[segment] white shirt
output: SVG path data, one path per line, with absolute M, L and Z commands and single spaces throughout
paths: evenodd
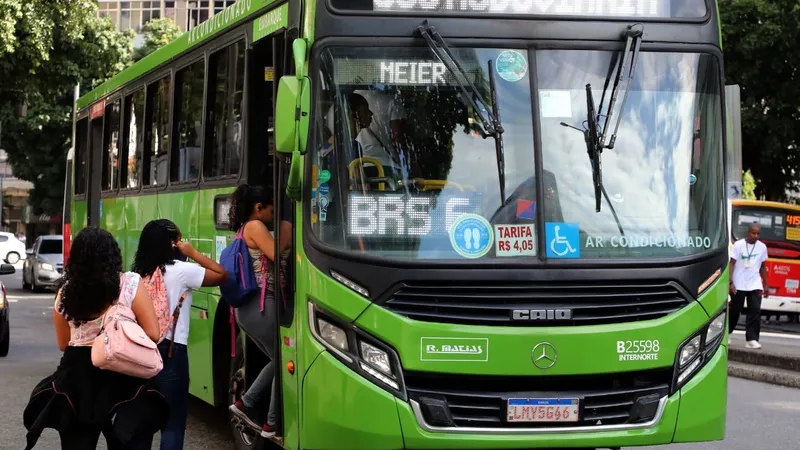
M 768 253 L 766 245 L 759 241 L 754 244 L 749 244 L 745 239 L 741 239 L 734 243 L 731 253 L 731 258 L 736 261 L 731 279 L 737 291 L 752 291 L 763 290 L 763 286 L 760 274 L 760 270 L 763 264 L 767 259 Z
M 180 261 L 175 261 L 174 264 L 165 266 L 165 271 L 163 275 L 169 307 L 170 314 L 174 311 L 182 294 L 188 291 L 183 303 L 175 329 L 174 342 L 179 344 L 188 345 L 190 322 L 190 312 L 192 304 L 192 290 L 200 288 L 204 279 L 206 269 L 196 264 Z M 172 336 L 172 330 L 170 329 L 167 334 L 167 340 Z
M 356 140 L 361 146 L 362 157 L 367 157 L 376 159 L 383 167 L 397 170 L 398 168 L 390 156 L 389 151 L 377 137 L 373 131 L 369 128 L 362 128 L 356 138 Z

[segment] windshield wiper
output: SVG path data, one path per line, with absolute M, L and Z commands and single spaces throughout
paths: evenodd
M 591 163 L 596 204 L 596 212 L 601 212 L 601 196 L 605 196 L 622 234 L 622 228 L 602 183 L 602 174 L 601 155 L 604 149 L 613 149 L 627 100 L 630 84 L 633 79 L 640 50 L 643 33 L 643 26 L 637 24 L 628 26 L 624 34 L 626 40 L 622 56 L 617 71 L 617 76 L 610 97 L 607 112 L 603 114 L 603 107 L 607 89 L 614 71 L 611 70 L 604 84 L 604 89 L 599 109 L 595 112 L 595 104 L 590 84 L 586 85 L 587 112 L 586 129 L 582 130 L 562 122 L 561 125 L 576 129 L 584 133 L 589 158 Z M 619 94 L 624 89 L 624 94 L 612 133 L 609 140 L 608 130 L 613 116 L 613 110 Z M 605 119 L 601 130 L 599 126 L 600 116 Z M 626 69 L 630 63 L 630 67 L 625 78 Z M 624 88 L 620 87 L 624 83 Z
M 504 150 L 502 134 L 504 130 L 500 121 L 498 101 L 492 61 L 489 60 L 489 71 L 490 93 L 492 100 L 490 112 L 490 104 L 482 96 L 470 80 L 467 74 L 455 58 L 443 38 L 436 30 L 434 26 L 428 24 L 427 20 L 416 29 L 424 39 L 433 53 L 446 67 L 453 76 L 465 99 L 474 112 L 482 127 L 481 134 L 484 139 L 488 136 L 492 136 L 495 140 L 496 153 L 501 199 L 501 205 L 505 205 L 505 195 Z

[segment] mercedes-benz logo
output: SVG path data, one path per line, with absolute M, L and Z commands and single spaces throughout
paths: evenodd
M 532 351 L 532 362 L 537 368 L 545 370 L 554 366 L 557 360 L 557 353 L 555 347 L 548 342 L 542 342 L 535 346 Z

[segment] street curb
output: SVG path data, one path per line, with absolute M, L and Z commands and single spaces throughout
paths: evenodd
M 728 367 L 728 372 L 729 376 L 776 385 L 793 388 L 800 389 L 800 372 L 748 364 L 733 362 L 729 362 Z
M 800 373 L 800 358 L 797 357 L 760 350 L 751 350 L 728 347 L 728 360 L 750 365 L 763 366 L 781 370 L 792 371 Z

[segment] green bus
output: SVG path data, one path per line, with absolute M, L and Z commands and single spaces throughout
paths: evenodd
M 231 429 L 239 449 L 276 444 L 288 449 L 446 449 L 614 448 L 724 439 L 726 418 L 728 249 L 724 150 L 726 142 L 723 66 L 718 8 L 712 0 L 241 0 L 77 100 L 75 110 L 75 144 L 69 158 L 64 237 L 88 225 L 101 226 L 116 235 L 129 267 L 144 223 L 163 216 L 174 220 L 198 250 L 216 259 L 233 236 L 228 224 L 229 194 L 241 183 L 273 186 L 276 209 L 291 207 L 293 246 L 285 292 L 277 300 L 279 437 L 271 444 L 234 420 Z M 268 360 L 236 326 L 218 289 L 202 289 L 193 296 L 189 350 L 192 396 L 224 409 L 239 397 Z

